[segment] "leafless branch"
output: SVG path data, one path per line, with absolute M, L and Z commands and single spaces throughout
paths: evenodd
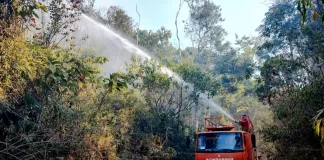
M 181 9 L 184 2 L 185 1 L 180 0 L 180 2 L 178 10 L 176 14 L 175 24 L 176 28 L 176 34 L 178 41 L 178 50 L 180 58 L 180 61 L 182 59 L 181 50 L 180 40 L 178 32 L 178 17 Z
M 165 92 L 161 94 L 157 100 L 155 100 L 155 107 L 158 107 L 159 103 L 164 95 L 168 92 L 166 90 Z
M 140 24 L 140 13 L 138 11 L 137 4 L 136 6 L 136 11 L 139 17 L 139 19 L 137 31 L 137 46 L 138 44 L 138 37 Z
M 174 96 L 176 92 L 173 92 L 170 98 L 169 99 L 167 104 L 170 105 L 171 105 L 174 98 Z
M 20 158 L 16 157 L 16 156 L 9 153 L 8 152 L 0 151 L 0 153 L 8 155 L 18 160 L 22 160 Z

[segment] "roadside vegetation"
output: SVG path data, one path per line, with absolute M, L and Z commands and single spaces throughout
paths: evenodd
M 221 13 L 221 7 L 209 0 L 180 0 L 179 11 L 182 5 L 189 5 L 190 17 L 185 23 L 185 33 L 192 41 L 192 46 L 185 48 L 171 43 L 171 38 L 174 33 L 162 26 L 159 30 L 155 31 L 138 28 L 131 16 L 118 6 L 112 6 L 105 11 L 93 8 L 94 0 L 85 0 L 68 8 L 61 0 L 51 2 L 49 6 L 30 0 L 13 0 L 0 2 L 0 159 L 14 160 L 19 159 L 107 159 L 112 160 L 121 159 L 188 160 L 194 157 L 195 132 L 203 127 L 203 116 L 220 116 L 222 123 L 231 123 L 226 117 L 214 111 L 212 106 L 202 107 L 199 100 L 199 94 L 203 93 L 220 104 L 226 111 L 235 117 L 244 114 L 250 115 L 256 131 L 258 152 L 263 158 L 276 159 L 323 159 L 324 139 L 324 81 L 323 77 L 324 41 L 324 17 L 323 0 L 274 0 L 258 29 L 259 37 L 237 37 L 235 45 L 225 41 L 226 31 L 220 24 L 224 20 Z M 108 57 L 95 57 L 88 53 L 94 52 L 74 44 L 72 36 L 73 28 L 83 12 L 100 22 L 125 34 L 137 44 L 157 56 L 160 60 L 148 60 L 141 63 L 138 57 L 133 57 L 125 73 L 115 73 L 105 76 L 101 75 L 100 66 L 113 60 Z M 193 85 L 192 88 L 161 72 L 159 64 L 163 64 L 177 73 L 187 82 Z M 43 13 L 50 13 L 50 19 L 46 25 L 40 25 L 38 17 Z

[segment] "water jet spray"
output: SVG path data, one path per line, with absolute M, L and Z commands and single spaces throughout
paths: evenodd
M 82 13 L 79 23 L 79 30 L 73 33 L 74 38 L 75 36 L 75 41 L 80 41 L 84 38 L 84 34 L 88 35 L 89 39 L 81 46 L 84 48 L 88 48 L 94 51 L 96 56 L 104 56 L 109 58 L 109 63 L 102 65 L 103 75 L 107 75 L 116 72 L 126 72 L 126 63 L 130 62 L 132 56 L 139 56 L 144 59 L 148 60 L 152 59 L 152 55 L 149 54 L 141 49 L 129 40 L 122 36 L 112 29 L 96 21 L 92 18 Z M 207 105 L 224 115 L 232 121 L 236 120 L 222 108 L 211 99 L 210 100 L 206 94 L 200 93 L 199 98 L 199 102 L 204 105 Z M 162 65 L 161 70 L 162 72 L 172 77 L 179 83 L 184 83 L 189 86 L 190 90 L 193 90 L 193 85 L 185 82 L 180 76 L 168 68 Z M 56 38 L 60 39 L 61 37 Z

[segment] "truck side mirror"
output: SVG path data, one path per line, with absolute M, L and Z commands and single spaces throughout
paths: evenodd
M 255 134 L 252 134 L 251 137 L 252 143 L 252 147 L 255 148 L 256 148 L 256 138 Z

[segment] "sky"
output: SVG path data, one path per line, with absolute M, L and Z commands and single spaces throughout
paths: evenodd
M 175 17 L 179 6 L 180 0 L 96 0 L 95 5 L 96 9 L 103 9 L 108 8 L 113 5 L 118 6 L 125 10 L 129 16 L 133 18 L 134 23 L 138 23 L 138 15 L 136 11 L 136 5 L 141 16 L 140 23 L 140 28 L 150 30 L 156 31 L 162 26 L 172 31 L 172 36 L 171 41 L 176 47 L 178 43 L 176 37 Z M 261 24 L 265 13 L 267 12 L 269 0 L 213 0 L 214 3 L 222 8 L 222 16 L 225 20 L 221 24 L 228 34 L 226 39 L 232 43 L 235 43 L 235 33 L 240 37 L 245 36 L 257 36 L 256 28 Z M 191 45 L 190 39 L 185 36 L 183 20 L 187 20 L 189 16 L 189 9 L 186 3 L 182 6 L 178 19 L 179 36 L 181 41 L 181 49 Z

